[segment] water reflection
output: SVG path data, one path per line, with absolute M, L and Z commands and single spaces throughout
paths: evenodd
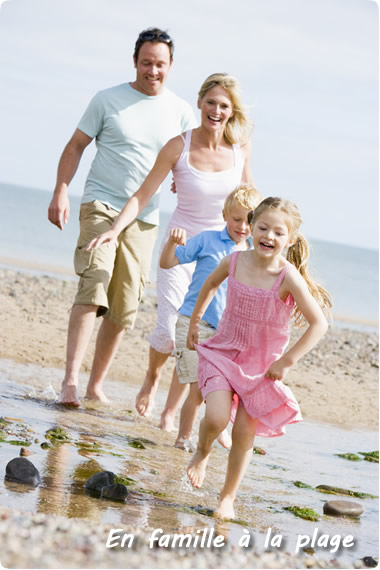
M 331 426 L 305 422 L 289 428 L 287 437 L 267 440 L 261 437 L 258 444 L 267 451 L 267 455 L 255 455 L 242 485 L 236 507 L 237 515 L 245 524 L 227 522 L 223 524 L 208 516 L 217 504 L 217 490 L 221 488 L 226 466 L 227 452 L 218 446 L 213 451 L 204 487 L 200 490 L 193 489 L 183 472 L 191 455 L 173 447 L 175 434 L 164 433 L 156 427 L 159 418 L 142 419 L 132 410 L 136 389 L 117 382 L 109 383 L 117 405 L 105 406 L 88 402 L 79 410 L 63 409 L 53 403 L 53 393 L 59 389 L 61 372 L 50 369 L 18 365 L 0 361 L 0 378 L 2 382 L 2 394 L 0 398 L 0 416 L 13 418 L 11 425 L 15 433 L 29 434 L 31 455 L 30 459 L 41 473 L 42 484 L 34 489 L 0 479 L 0 504 L 16 509 L 91 519 L 95 521 L 120 526 L 149 529 L 162 528 L 165 533 L 195 533 L 207 527 L 236 545 L 244 532 L 252 532 L 262 539 L 269 528 L 289 538 L 290 545 L 298 534 L 312 534 L 317 525 L 320 532 L 329 534 L 354 535 L 358 545 L 357 550 L 348 554 L 357 557 L 376 554 L 378 536 L 377 499 L 352 499 L 361 502 L 366 510 L 359 521 L 322 516 L 324 501 L 340 497 L 318 493 L 312 488 L 298 488 L 293 483 L 299 479 L 312 487 L 322 484 L 332 485 L 378 495 L 377 465 L 364 461 L 355 463 L 343 460 L 333 454 L 350 451 L 367 451 L 378 449 L 377 433 L 345 431 Z M 84 482 L 95 473 L 107 470 L 129 479 L 129 492 L 125 504 L 96 498 L 85 493 Z M 70 435 L 70 442 L 56 443 L 48 449 L 40 449 L 47 431 L 57 426 L 64 428 Z M 290 505 L 298 505 L 313 509 L 321 515 L 318 523 L 298 519 L 283 508 Z M 19 454 L 19 448 L 0 442 L 0 453 L 3 465 Z M 142 444 L 139 448 L 133 447 L 136 440 Z

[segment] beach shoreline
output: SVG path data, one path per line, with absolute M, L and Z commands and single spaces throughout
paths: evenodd
M 43 277 L 52 277 L 60 280 L 64 280 L 76 282 L 78 278 L 72 267 L 63 266 L 46 263 L 38 263 L 35 261 L 30 261 L 23 259 L 17 259 L 10 257 L 0 256 L 0 270 L 2 269 L 31 274 Z M 357 330 L 361 330 L 365 332 L 377 332 L 379 327 L 379 322 L 374 317 L 373 319 L 344 314 L 345 313 L 334 313 L 334 306 L 332 315 L 334 326 L 347 328 Z M 152 270 L 151 275 L 145 290 L 145 295 L 156 296 L 156 284 L 154 281 L 154 273 Z

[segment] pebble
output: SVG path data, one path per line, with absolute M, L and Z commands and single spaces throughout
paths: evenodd
M 126 485 L 119 483 L 103 487 L 101 490 L 101 498 L 118 501 L 124 501 L 127 496 L 128 492 Z
M 6 472 L 5 479 L 9 480 L 14 481 L 35 487 L 39 485 L 41 481 L 40 475 L 38 471 L 31 461 L 23 457 L 18 457 L 11 460 L 6 466 Z
M 323 509 L 324 514 L 335 516 L 340 516 L 359 517 L 363 513 L 364 509 L 362 505 L 356 502 L 344 500 L 336 500 L 334 501 L 329 501 L 324 504 Z
M 25 447 L 21 447 L 20 450 L 20 456 L 28 456 L 32 455 L 33 452 L 29 450 L 29 449 Z
M 114 473 L 110 471 L 103 471 L 94 474 L 86 481 L 85 486 L 86 489 L 100 493 L 104 487 L 108 487 L 113 485 L 114 481 Z

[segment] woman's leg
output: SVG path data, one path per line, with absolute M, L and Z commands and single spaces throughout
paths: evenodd
M 187 473 L 192 485 L 198 488 L 202 485 L 212 444 L 217 437 L 226 427 L 231 415 L 232 400 L 233 392 L 226 390 L 220 390 L 209 393 L 206 398 L 206 410 L 205 415 L 200 424 L 198 445 L 195 453 L 187 468 Z
M 231 519 L 235 517 L 233 506 L 238 488 L 245 473 L 252 456 L 253 446 L 257 423 L 257 419 L 252 419 L 243 407 L 239 405 L 232 432 L 232 446 L 229 454 L 227 470 L 224 486 L 220 494 L 219 505 L 215 513 L 216 516 Z
M 147 338 L 150 344 L 149 363 L 144 382 L 136 399 L 136 409 L 140 415 L 148 416 L 154 404 L 155 394 L 159 383 L 162 368 L 174 348 L 175 329 L 179 308 L 182 304 L 190 282 L 195 263 L 174 266 L 170 269 L 157 269 L 157 320 L 155 328 Z M 176 404 L 171 403 L 171 411 L 174 405 L 176 411 L 180 402 Z

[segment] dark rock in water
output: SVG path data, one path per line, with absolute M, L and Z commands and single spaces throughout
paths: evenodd
M 124 484 L 119 483 L 113 484 L 102 488 L 101 493 L 101 498 L 118 501 L 124 501 L 128 493 L 127 487 Z
M 104 471 L 93 474 L 86 482 L 85 485 L 86 490 L 95 491 L 101 493 L 102 489 L 109 486 L 113 485 L 114 481 L 114 473 L 109 471 Z
M 363 557 L 362 560 L 366 567 L 370 567 L 372 568 L 377 567 L 378 563 L 378 561 L 372 557 L 370 556 L 365 556 L 367 557 Z
M 329 501 L 324 504 L 323 510 L 324 514 L 335 516 L 340 516 L 359 517 L 363 513 L 364 509 L 360 504 L 352 501 L 340 500 L 335 501 Z
M 11 460 L 6 466 L 6 472 L 5 479 L 28 485 L 35 487 L 39 485 L 41 482 L 40 474 L 32 462 L 24 457 L 18 457 Z

